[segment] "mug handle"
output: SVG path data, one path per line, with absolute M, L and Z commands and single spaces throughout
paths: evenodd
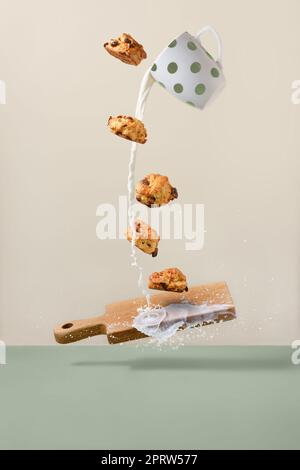
M 215 38 L 217 42 L 218 48 L 218 57 L 216 61 L 222 68 L 223 51 L 222 42 L 220 35 L 217 32 L 212 26 L 208 25 L 204 27 L 196 34 L 196 38 L 200 40 L 200 38 L 203 34 L 207 32 L 211 32 Z

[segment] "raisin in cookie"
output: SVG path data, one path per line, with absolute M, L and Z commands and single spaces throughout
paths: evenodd
M 128 64 L 138 66 L 143 59 L 146 59 L 147 55 L 142 45 L 140 44 L 131 36 L 129 34 L 123 33 L 119 38 L 113 39 L 109 42 L 105 43 L 104 46 L 108 53 L 117 58 L 123 62 Z
M 135 237 L 135 246 L 145 253 L 150 254 L 154 257 L 158 255 L 158 245 L 160 238 L 154 229 L 153 229 L 147 224 L 140 220 L 135 220 L 135 228 L 136 232 Z M 132 240 L 132 232 L 131 228 L 128 228 L 127 233 L 127 240 L 131 242 Z
M 139 143 L 144 144 L 147 140 L 147 132 L 145 128 L 143 123 L 139 120 L 130 116 L 124 115 L 119 115 L 115 117 L 111 116 L 108 121 L 108 125 L 113 133 L 125 139 Z
M 172 187 L 169 181 L 167 176 L 163 176 L 159 174 L 150 174 L 146 176 L 139 182 L 136 187 L 136 197 L 137 201 L 149 207 L 153 205 L 160 206 L 168 203 L 178 197 L 178 194 L 176 188 Z
M 148 288 L 151 289 L 176 292 L 181 292 L 188 291 L 188 289 L 185 275 L 177 268 L 169 268 L 160 272 L 156 272 L 152 273 L 149 277 L 148 284 Z

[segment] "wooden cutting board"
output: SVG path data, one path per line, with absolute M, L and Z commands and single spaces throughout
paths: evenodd
M 145 297 L 142 297 L 134 299 L 113 303 L 106 306 L 106 311 L 104 315 L 80 320 L 74 320 L 68 321 L 54 329 L 54 335 L 57 342 L 62 344 L 71 343 L 93 336 L 100 335 L 107 335 L 108 342 L 114 344 L 146 337 L 132 326 L 133 318 L 137 315 L 137 309 L 144 306 L 146 303 Z M 194 304 L 209 304 L 216 305 L 217 321 L 202 323 L 203 326 L 211 323 L 231 320 L 236 318 L 236 314 L 234 304 L 228 288 L 225 282 L 212 283 L 214 284 L 201 285 L 190 288 L 188 292 L 181 293 L 161 292 L 151 296 L 151 304 L 165 307 L 170 304 L 175 303 L 188 302 Z M 228 310 L 221 309 L 224 304 L 228 305 Z

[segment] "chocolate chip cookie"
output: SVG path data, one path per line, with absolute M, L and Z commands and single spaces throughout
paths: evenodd
M 108 125 L 113 133 L 125 139 L 139 143 L 144 144 L 147 140 L 147 132 L 144 126 L 143 122 L 142 122 L 136 118 L 130 116 L 124 115 L 119 115 L 115 117 L 110 116 L 108 121 Z
M 186 276 L 177 268 L 169 268 L 160 272 L 156 272 L 152 273 L 149 277 L 148 284 L 148 288 L 151 289 L 176 292 L 181 292 L 188 291 Z
M 108 53 L 125 63 L 136 66 L 139 65 L 142 60 L 147 58 L 147 55 L 142 45 L 137 42 L 132 36 L 124 32 L 120 37 L 110 40 L 110 42 L 105 42 L 104 47 Z
M 164 205 L 177 198 L 178 194 L 176 188 L 172 187 L 169 181 L 167 176 L 163 176 L 159 174 L 150 174 L 146 176 L 139 182 L 136 187 L 136 197 L 137 201 L 149 207 L 153 205 L 158 206 Z
M 156 257 L 158 253 L 158 245 L 160 238 L 154 229 L 153 229 L 147 224 L 141 220 L 135 220 L 135 228 L 136 232 L 135 237 L 135 246 L 145 253 L 150 254 L 154 257 Z M 130 226 L 127 231 L 127 240 L 131 242 L 132 240 L 132 231 Z

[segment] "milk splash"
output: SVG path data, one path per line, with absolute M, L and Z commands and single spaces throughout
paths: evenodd
M 180 329 L 187 328 L 191 328 L 202 324 L 206 322 L 213 322 L 218 320 L 220 314 L 226 313 L 232 306 L 232 304 L 210 304 L 206 303 L 197 305 L 183 302 L 170 304 L 164 307 L 159 306 L 153 307 L 144 307 L 138 310 L 138 314 L 133 321 L 133 326 L 144 334 L 151 337 L 160 343 L 166 341 Z
M 139 265 L 137 257 L 135 244 L 136 236 L 134 210 L 135 200 L 135 170 L 137 151 L 138 144 L 136 142 L 132 142 L 131 147 L 128 174 L 128 194 L 129 206 L 128 211 L 129 225 L 132 231 L 131 252 L 131 256 L 132 260 L 131 265 L 136 267 L 138 271 L 138 286 L 140 287 L 143 294 L 146 298 L 148 308 L 150 308 L 150 296 L 146 289 L 142 266 Z M 149 69 L 144 76 L 141 83 L 136 108 L 135 117 L 138 119 L 143 120 L 144 112 L 147 98 L 154 82 Z

